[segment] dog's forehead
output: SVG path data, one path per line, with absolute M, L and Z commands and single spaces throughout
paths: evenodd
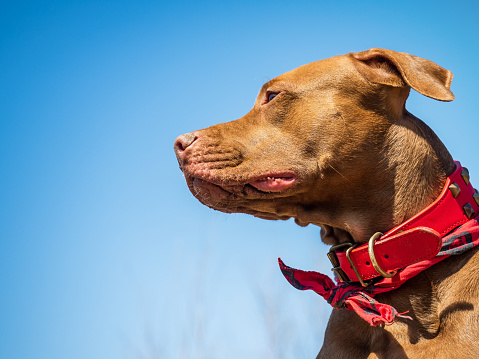
M 319 82 L 333 82 L 339 79 L 350 75 L 350 73 L 355 72 L 350 56 L 346 55 L 341 55 L 309 63 L 296 68 L 277 77 L 265 84 L 265 88 L 286 87 L 304 86 L 316 84 Z
M 317 61 L 306 64 L 292 70 L 278 77 L 286 79 L 317 79 L 323 77 L 332 77 L 338 75 L 345 74 L 351 67 L 351 59 L 347 56 L 342 55 Z

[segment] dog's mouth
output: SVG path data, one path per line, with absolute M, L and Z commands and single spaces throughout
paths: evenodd
M 220 180 L 216 178 L 199 178 L 184 172 L 185 178 L 189 188 L 193 195 L 202 203 L 214 209 L 229 213 L 234 212 L 240 212 L 249 213 L 259 217 L 269 216 L 276 218 L 279 216 L 270 214 L 257 212 L 250 207 L 253 203 L 249 200 L 254 200 L 271 199 L 271 196 L 276 197 L 288 196 L 288 190 L 298 181 L 297 176 L 293 171 L 284 171 L 282 172 L 273 172 L 261 175 L 249 177 L 251 179 L 239 180 Z
M 250 179 L 244 180 L 228 180 L 211 177 L 203 178 L 190 175 L 184 172 L 187 182 L 192 182 L 196 187 L 213 186 L 218 188 L 226 192 L 246 197 L 253 194 L 263 194 L 283 192 L 291 187 L 297 182 L 297 178 L 296 174 L 290 171 L 285 172 L 278 172 L 255 176 Z
M 294 185 L 297 180 L 297 178 L 295 174 L 291 172 L 285 173 L 274 173 L 257 177 L 247 183 L 252 186 L 258 190 L 264 192 L 281 192 L 289 188 Z

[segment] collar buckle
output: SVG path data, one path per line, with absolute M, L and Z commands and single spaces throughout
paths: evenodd
M 368 243 L 368 253 L 373 267 L 382 277 L 387 278 L 392 278 L 397 272 L 397 270 L 394 271 L 390 273 L 382 269 L 379 265 L 376 259 L 374 251 L 374 245 L 376 240 L 381 238 L 383 234 L 380 232 L 376 232 L 370 239 Z
M 368 281 L 363 281 L 353 261 L 350 256 L 351 251 L 359 245 L 354 243 L 342 243 L 331 247 L 331 248 L 327 255 L 333 267 L 331 270 L 335 272 L 341 282 L 346 283 L 352 285 L 357 285 L 357 282 L 352 281 L 342 269 L 338 258 L 336 254 L 336 251 L 343 249 L 343 251 L 345 247 L 348 247 L 345 254 L 353 270 L 356 275 L 361 286 L 365 287 L 369 286 L 372 282 L 372 280 Z

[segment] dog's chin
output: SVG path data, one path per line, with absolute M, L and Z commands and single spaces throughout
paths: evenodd
M 291 216 L 280 215 L 261 210 L 260 208 L 250 208 L 257 201 L 250 201 L 255 200 L 270 199 L 279 196 L 280 189 L 283 185 L 284 189 L 289 188 L 293 181 L 289 179 L 286 185 L 280 181 L 270 180 L 272 179 L 261 180 L 255 179 L 244 184 L 232 183 L 219 185 L 206 180 L 190 176 L 185 173 L 185 178 L 189 189 L 194 196 L 203 204 L 213 209 L 227 213 L 243 213 L 252 215 L 258 218 L 270 220 L 288 220 Z M 272 189 L 271 191 L 262 190 L 259 188 Z
M 220 186 L 204 180 L 198 178 L 190 177 L 185 175 L 186 182 L 192 194 L 203 204 L 214 209 L 229 213 L 233 213 L 234 211 L 228 209 L 227 202 L 231 201 L 234 194 L 226 190 Z

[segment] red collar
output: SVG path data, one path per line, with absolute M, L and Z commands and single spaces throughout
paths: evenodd
M 347 283 L 359 282 L 364 286 L 369 285 L 375 278 L 392 277 L 399 270 L 415 263 L 433 258 L 439 253 L 442 243 L 442 237 L 457 227 L 479 214 L 479 195 L 469 181 L 469 175 L 467 169 L 462 167 L 456 160 L 456 169 L 448 178 L 441 194 L 438 199 L 425 209 L 412 218 L 384 234 L 377 233 L 371 237 L 369 243 L 360 245 L 349 243 L 333 246 L 328 254 L 330 260 L 340 280 Z

